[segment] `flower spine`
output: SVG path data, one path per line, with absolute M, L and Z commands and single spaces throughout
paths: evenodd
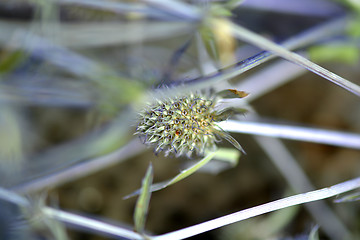
M 216 142 L 222 137 L 231 142 L 234 146 L 243 151 L 240 145 L 228 134 L 220 129 L 216 124 L 217 120 L 225 120 L 220 117 L 224 111 L 220 113 L 214 110 L 215 100 L 211 100 L 199 94 L 191 94 L 183 97 L 177 97 L 163 101 L 157 101 L 155 105 L 150 106 L 148 110 L 141 113 L 141 117 L 135 134 L 140 136 L 145 145 L 155 146 L 155 154 L 163 150 L 166 156 L 173 153 L 177 156 L 185 155 L 189 157 L 194 153 L 197 155 L 203 155 L 207 152 L 216 150 Z

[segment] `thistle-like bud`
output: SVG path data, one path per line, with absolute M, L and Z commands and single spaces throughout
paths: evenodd
M 187 155 L 190 158 L 193 152 L 197 155 L 203 155 L 207 152 L 216 150 L 216 142 L 218 142 L 220 137 L 225 138 L 237 148 L 242 151 L 240 144 L 227 133 L 220 129 L 215 123 L 224 120 L 224 111 L 216 111 L 214 108 L 216 103 L 214 99 L 210 99 L 200 94 L 191 94 L 183 97 L 177 97 L 163 101 L 159 101 L 155 104 L 150 106 L 148 110 L 141 113 L 141 118 L 135 134 L 140 136 L 145 145 L 155 146 L 155 154 L 163 150 L 166 156 L 173 152 L 177 156 Z

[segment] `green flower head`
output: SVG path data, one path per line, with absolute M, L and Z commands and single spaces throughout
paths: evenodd
M 203 155 L 207 152 L 216 150 L 216 144 L 221 138 L 225 138 L 237 148 L 242 151 L 240 144 L 227 133 L 220 129 L 216 123 L 227 119 L 233 110 L 228 108 L 221 111 L 215 110 L 216 98 L 211 99 L 199 94 L 190 94 L 186 96 L 176 97 L 163 101 L 159 101 L 151 106 L 145 111 L 141 113 L 141 117 L 135 134 L 140 136 L 145 145 L 155 146 L 155 153 L 164 151 L 165 155 L 174 154 L 177 156 L 185 155 L 191 157 L 193 153 L 197 155 Z

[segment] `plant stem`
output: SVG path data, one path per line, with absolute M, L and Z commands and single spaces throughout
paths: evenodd
M 330 81 L 334 83 L 356 95 L 360 97 L 360 86 L 359 86 L 336 74 L 316 64 L 305 58 L 300 55 L 290 51 L 279 45 L 274 43 L 267 39 L 245 28 L 233 23 L 229 21 L 232 30 L 235 37 L 239 39 L 250 43 L 265 50 L 272 52 L 277 55 L 288 60 L 305 68 Z
M 251 122 L 232 120 L 228 120 L 218 124 L 223 130 L 232 132 L 249 134 L 289 139 L 301 141 L 305 141 L 344 147 L 352 148 L 356 149 L 360 149 L 360 135 L 356 134 L 329 130 L 324 129 L 312 128 L 293 126 L 288 126 L 281 124 L 274 124 L 255 122 Z
M 157 240 L 178 240 L 183 239 L 228 225 L 237 222 L 281 209 L 292 206 L 301 204 L 320 200 L 332 197 L 337 195 L 360 187 L 360 177 L 329 187 L 317 190 L 292 196 L 247 209 L 231 214 L 202 223 L 176 231 L 153 237 L 150 239 Z

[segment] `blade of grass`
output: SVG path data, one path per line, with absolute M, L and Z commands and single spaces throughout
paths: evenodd
M 334 83 L 352 93 L 360 97 L 360 86 L 357 85 L 343 78 L 316 64 L 305 58 L 300 55 L 290 51 L 279 45 L 274 43 L 267 39 L 245 28 L 233 23 L 229 21 L 229 24 L 235 37 L 241 40 L 248 42 L 268 51 L 272 52 L 277 55 L 290 61 L 301 66 L 330 81 Z
M 221 161 L 227 162 L 231 164 L 233 166 L 237 165 L 239 159 L 241 155 L 241 152 L 236 149 L 232 148 L 219 148 L 215 156 L 214 155 L 214 159 Z
M 139 196 L 135 207 L 134 218 L 135 228 L 136 232 L 142 234 L 144 233 L 145 223 L 148 211 L 151 196 L 151 192 L 150 188 L 153 180 L 153 171 L 152 164 L 150 163 L 145 176 L 142 182 L 141 192 Z
M 200 168 L 210 161 L 210 160 L 214 158 L 217 153 L 218 152 L 213 152 L 208 154 L 207 155 L 207 156 L 202 159 L 198 162 L 190 167 L 182 171 L 172 179 L 162 182 L 154 184 L 151 186 L 150 191 L 153 192 L 163 189 L 178 182 L 194 173 L 195 172 Z M 140 194 L 141 190 L 136 190 L 136 191 L 124 197 L 124 199 L 127 199 Z
M 315 189 L 313 185 L 301 167 L 291 154 L 285 147 L 279 139 L 255 136 L 255 139 L 284 177 L 295 193 L 310 191 Z M 350 235 L 348 230 L 329 206 L 324 202 L 320 201 L 315 203 L 305 205 L 305 206 L 318 224 L 322 225 L 322 228 L 329 238 L 334 240 L 339 239 L 348 239 Z
M 237 165 L 241 155 L 241 153 L 239 150 L 232 148 L 219 148 L 216 155 L 210 163 L 197 170 L 198 172 L 202 172 L 211 174 L 215 175 L 226 170 L 234 167 Z M 193 160 L 192 161 L 188 161 L 185 163 L 185 167 L 193 165 L 197 161 Z
M 152 237 L 150 238 L 153 240 L 178 240 L 187 238 L 193 236 L 228 225 L 240 221 L 288 207 L 329 198 L 337 195 L 360 187 L 360 178 L 357 178 L 347 181 L 325 188 L 300 194 L 281 199 L 237 212 L 218 218 L 205 222 L 172 232 Z
M 48 207 L 45 207 L 43 210 L 46 215 L 50 217 L 63 222 L 71 225 L 85 228 L 97 233 L 102 233 L 107 235 L 105 236 L 111 235 L 120 238 L 118 237 L 129 239 L 144 239 L 144 237 L 137 233 L 131 230 L 112 224 L 106 223 L 106 222 L 75 214 L 60 210 Z

